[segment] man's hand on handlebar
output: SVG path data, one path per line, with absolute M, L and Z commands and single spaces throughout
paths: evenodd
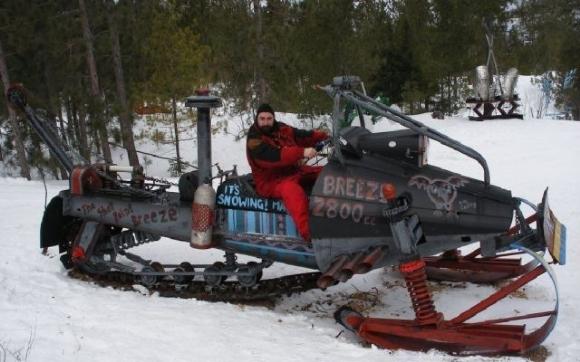
M 310 159 L 316 156 L 317 154 L 317 152 L 315 148 L 309 147 L 310 148 L 305 148 L 303 154 L 304 158 L 309 159 Z

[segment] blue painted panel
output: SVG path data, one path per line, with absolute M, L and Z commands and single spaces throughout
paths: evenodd
M 314 269 L 318 269 L 314 253 L 306 251 L 300 251 L 267 245 L 255 244 L 242 240 L 236 240 L 228 239 L 223 241 L 223 246 L 240 253 L 289 264 Z
M 299 238 L 298 231 L 291 217 L 287 215 L 254 211 L 234 209 L 226 209 L 227 216 L 226 221 L 227 225 L 220 226 L 226 231 L 234 233 L 255 233 L 267 235 L 282 235 Z

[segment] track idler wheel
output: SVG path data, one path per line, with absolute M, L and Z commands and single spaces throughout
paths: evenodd
M 225 264 L 221 262 L 215 262 L 214 264 L 206 268 L 204 272 L 204 277 L 203 275 L 205 281 L 208 285 L 213 287 L 218 286 L 224 282 L 228 277 L 224 275 L 219 275 L 213 274 L 221 272 L 225 270 Z
M 158 262 L 153 262 L 148 266 L 142 267 L 141 273 L 145 273 L 140 276 L 139 280 L 141 284 L 148 288 L 153 287 L 157 282 L 159 277 L 157 275 L 147 274 L 146 273 L 162 273 L 165 271 L 162 265 Z
M 250 274 L 248 275 L 237 275 L 237 279 L 240 284 L 245 287 L 251 287 L 257 284 L 259 280 L 260 280 L 262 276 L 262 272 L 259 268 L 258 264 L 255 262 L 249 262 L 248 264 L 239 268 L 237 272 L 239 273 Z
M 193 273 L 195 270 L 193 266 L 188 262 L 182 262 L 179 267 L 175 268 L 174 272 L 178 273 L 182 273 L 186 272 L 189 273 Z M 176 284 L 187 284 L 191 282 L 195 276 L 191 275 L 174 275 L 174 280 Z

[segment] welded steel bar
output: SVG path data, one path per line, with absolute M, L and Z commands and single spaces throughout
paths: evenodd
M 30 106 L 26 105 L 22 108 L 29 122 L 29 123 L 37 134 L 44 142 L 48 147 L 51 153 L 65 170 L 70 174 L 74 166 L 73 161 L 66 152 L 67 148 L 60 140 L 58 136 L 54 134 L 51 129 L 43 119 L 37 115 L 35 111 Z M 82 160 L 83 165 L 87 163 L 86 160 Z
M 487 186 L 490 184 L 490 178 L 488 165 L 484 157 L 473 149 L 437 131 L 414 119 L 391 108 L 369 97 L 358 91 L 349 91 L 337 90 L 343 98 L 366 109 L 400 124 L 405 127 L 411 129 L 419 134 L 424 135 L 469 157 L 477 161 L 482 167 L 484 171 L 484 180 Z

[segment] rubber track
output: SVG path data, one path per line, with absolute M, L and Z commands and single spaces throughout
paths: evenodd
M 146 289 L 151 293 L 157 293 L 162 297 L 185 298 L 191 298 L 208 301 L 241 303 L 269 301 L 282 296 L 288 296 L 313 289 L 318 289 L 316 282 L 322 273 L 316 272 L 290 275 L 271 279 L 262 280 L 256 285 L 252 287 L 244 287 L 235 281 L 227 281 L 216 287 L 210 287 L 203 281 L 195 280 L 185 285 L 178 285 L 166 280 L 161 280 L 152 287 Z M 133 274 L 114 271 L 101 274 L 93 274 L 87 273 L 75 267 L 68 274 L 73 278 L 88 281 L 92 281 L 102 286 L 125 290 L 134 290 L 133 285 L 139 284 Z

